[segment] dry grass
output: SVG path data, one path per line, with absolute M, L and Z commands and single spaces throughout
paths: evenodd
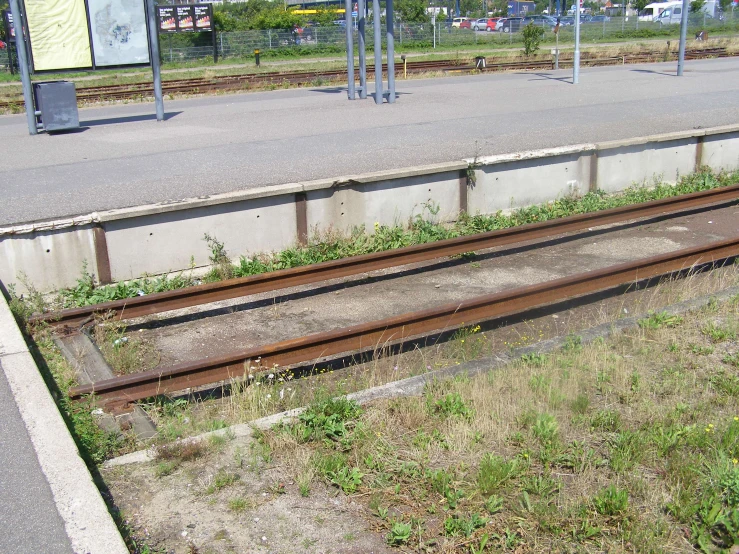
M 739 481 L 739 376 L 735 367 L 739 311 L 736 300 L 678 320 L 654 316 L 642 327 L 610 340 L 582 347 L 575 338 L 560 353 L 528 356 L 506 369 L 472 379 L 463 378 L 432 384 L 422 398 L 409 398 L 377 403 L 360 416 L 345 442 L 301 441 L 299 431 L 279 429 L 263 435 L 275 458 L 291 475 L 311 472 L 345 490 L 349 469 L 363 475 L 358 490 L 374 523 L 388 533 L 388 540 L 414 551 L 468 552 L 475 548 L 531 552 L 691 552 L 702 543 L 706 552 L 729 548 L 739 526 L 722 530 L 703 513 L 715 505 L 728 520 L 739 517 Z M 340 454 L 339 469 L 321 470 Z M 413 532 L 404 539 L 407 525 Z

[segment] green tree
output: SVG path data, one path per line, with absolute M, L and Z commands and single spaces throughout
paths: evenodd
M 653 1 L 651 0 L 631 0 L 631 4 L 632 8 L 636 10 L 640 13 L 645 7 L 647 5 Z
M 507 16 L 507 10 L 508 0 L 493 0 L 492 5 L 492 10 L 496 16 Z
M 418 23 L 420 24 L 428 22 L 430 19 L 427 10 L 428 4 L 426 0 L 396 0 L 394 6 L 395 14 L 400 17 L 401 21 L 408 23 Z
M 536 25 L 531 21 L 528 25 L 524 26 L 522 32 L 524 48 L 524 54 L 528 56 L 537 51 L 544 35 L 544 31 L 543 27 Z
M 344 18 L 332 10 L 319 8 L 316 14 L 311 15 L 311 20 L 315 22 L 317 25 L 324 26 L 332 25 L 333 21 Z
M 470 17 L 475 16 L 481 17 L 482 11 L 482 0 L 460 0 L 460 5 L 461 15 Z
M 290 11 L 286 11 L 281 7 L 272 7 L 262 11 L 254 18 L 248 21 L 249 27 L 253 29 L 260 29 L 264 30 L 269 29 L 291 30 L 297 26 L 300 26 L 305 22 L 301 16 Z
M 692 0 L 690 3 L 690 13 L 699 13 L 704 5 L 705 5 L 705 1 L 703 0 Z

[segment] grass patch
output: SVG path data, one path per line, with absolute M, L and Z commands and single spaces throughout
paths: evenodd
M 716 341 L 712 329 L 733 329 L 738 304 L 729 302 L 673 320 L 650 315 L 651 322 L 609 339 L 587 344 L 577 341 L 559 351 L 514 362 L 503 372 L 428 384 L 424 396 L 382 401 L 361 411 L 348 408 L 333 411 L 350 414 L 341 420 L 360 430 L 345 444 L 316 427 L 297 437 L 281 427 L 264 433 L 278 467 L 285 455 L 294 461 L 296 449 L 304 449 L 316 477 L 366 503 L 367 513 L 393 546 L 416 545 L 457 553 L 504 550 L 593 552 L 618 551 L 627 543 L 634 552 L 686 551 L 686 537 L 690 548 L 705 552 L 727 552 L 739 539 L 739 400 L 732 339 Z M 314 409 L 311 416 L 328 413 L 332 410 Z M 554 405 L 550 401 L 553 393 L 562 399 Z

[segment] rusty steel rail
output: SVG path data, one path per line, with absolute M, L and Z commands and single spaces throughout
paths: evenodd
M 438 258 L 543 238 L 603 225 L 709 206 L 739 199 L 739 184 L 649 202 L 572 216 L 473 235 L 444 240 L 299 267 L 143 296 L 113 301 L 34 316 L 29 321 L 33 323 L 46 322 L 64 332 L 75 332 L 78 326 L 89 321 L 96 314 L 111 313 L 117 319 L 127 319 L 270 291 L 355 275 L 381 269 L 432 260 Z
M 575 275 L 521 288 L 482 296 L 458 303 L 445 304 L 439 307 L 401 315 L 354 326 L 283 341 L 201 360 L 114 378 L 70 389 L 70 397 L 75 400 L 94 393 L 108 410 L 116 410 L 136 400 L 186 389 L 244 377 L 250 364 L 254 362 L 265 368 L 309 362 L 323 357 L 376 348 L 406 340 L 411 337 L 518 312 L 582 295 L 700 265 L 714 263 L 739 255 L 739 236 L 731 239 Z

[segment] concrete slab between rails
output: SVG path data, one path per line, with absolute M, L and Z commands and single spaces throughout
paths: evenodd
M 428 384 L 435 381 L 453 378 L 459 376 L 473 376 L 502 368 L 525 355 L 533 353 L 548 353 L 560 348 L 568 342 L 568 336 L 560 336 L 489 357 L 452 366 L 349 394 L 346 397 L 362 405 L 377 400 L 421 395 Z M 176 441 L 180 443 L 207 440 L 212 436 L 223 436 L 237 438 L 251 437 L 255 430 L 265 430 L 279 424 L 294 421 L 307 407 L 301 407 L 261 418 L 245 424 L 241 424 Z M 606 338 L 628 329 L 637 327 L 640 320 L 649 317 L 649 314 L 640 314 L 582 330 L 578 334 L 582 344 L 588 344 L 599 338 Z M 739 286 L 667 306 L 661 310 L 670 315 L 678 315 L 701 309 L 713 301 L 723 302 L 739 295 Z M 154 448 L 133 452 L 107 461 L 102 465 L 107 468 L 152 461 L 156 454 Z
M 0 295 L 0 362 L 44 476 L 49 485 L 54 502 L 73 550 L 78 553 L 127 554 L 128 550 L 91 476 L 36 364 L 11 313 L 4 296 Z

